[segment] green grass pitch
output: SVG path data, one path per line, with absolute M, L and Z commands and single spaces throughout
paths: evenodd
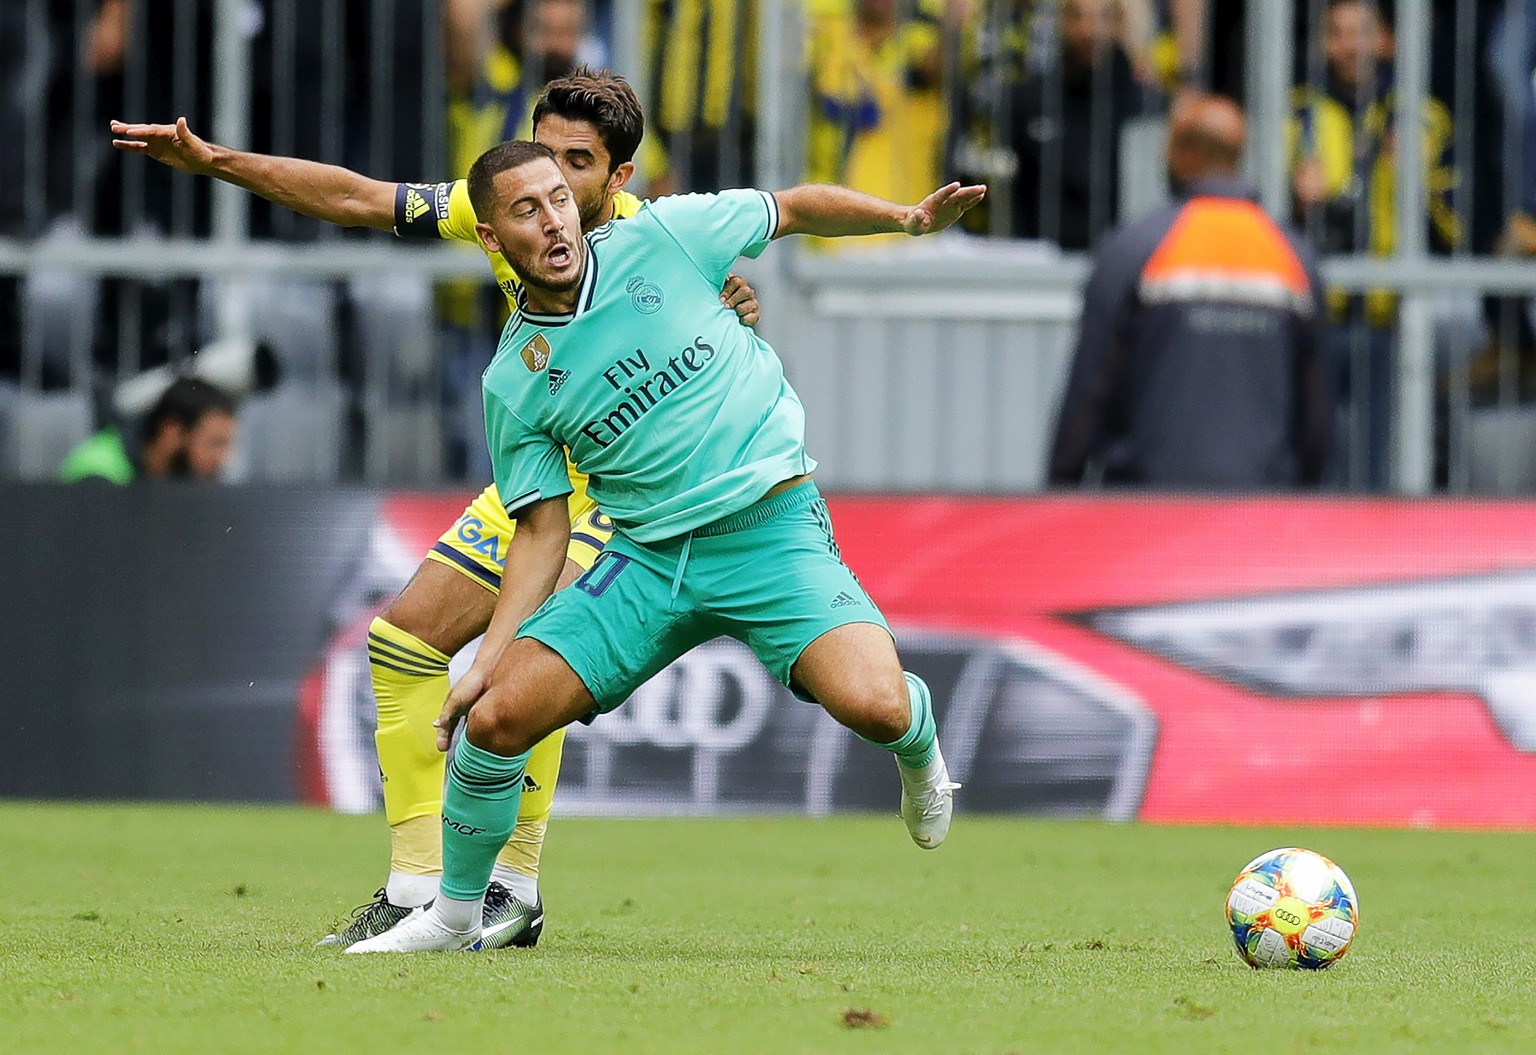
M 917 851 L 896 818 L 554 821 L 545 854 L 547 929 L 538 949 L 463 956 L 353 957 L 311 947 L 327 923 L 378 885 L 384 851 L 383 820 L 288 809 L 0 804 L 0 979 L 0 1050 L 9 1055 L 102 1052 L 250 1052 L 787 1053 L 1288 1052 L 1297 1051 L 1528 1052 L 1536 1050 L 1536 927 L 1530 911 L 1536 836 L 1400 831 L 1178 828 L 961 816 L 942 851 Z M 1362 930 L 1351 953 L 1330 972 L 1253 972 L 1234 956 L 1221 913 L 1224 893 L 1237 868 L 1259 852 L 1290 843 L 1316 848 L 1346 867 L 1362 899 Z

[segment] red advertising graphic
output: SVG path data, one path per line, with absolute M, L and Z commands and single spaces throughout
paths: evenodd
M 831 504 L 844 555 L 892 619 L 1026 640 L 1121 687 L 1151 713 L 1158 729 L 1138 816 L 1151 821 L 1530 827 L 1536 818 L 1536 507 L 1521 504 L 1327 500 L 1039 500 L 857 499 Z
M 946 754 L 969 809 L 1070 813 L 1152 821 L 1508 827 L 1536 827 L 1536 505 L 1292 499 L 976 499 L 883 497 L 829 499 L 842 553 L 894 625 L 906 662 L 932 685 Z M 881 808 L 885 758 L 849 743 L 819 710 L 795 703 L 733 642 L 686 656 L 612 716 L 573 733 L 561 786 L 563 808 L 620 813 L 642 799 L 651 811 Z M 374 799 L 366 661 L 354 639 L 372 609 L 341 600 L 333 648 L 305 686 L 300 750 L 324 776 L 308 776 L 305 797 L 343 809 L 368 809 Z M 369 560 L 372 587 L 354 593 L 376 599 L 381 584 L 398 584 L 465 504 L 455 497 L 399 496 L 386 499 Z

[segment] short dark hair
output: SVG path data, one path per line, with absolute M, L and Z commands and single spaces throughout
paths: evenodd
M 555 154 L 546 146 L 525 140 L 511 140 L 496 145 L 479 157 L 471 167 L 468 177 L 468 195 L 476 216 L 483 221 L 490 214 L 494 199 L 494 180 L 497 175 L 542 158 L 558 164 Z
M 182 377 L 173 382 L 161 395 L 143 420 L 141 435 L 145 442 L 153 441 L 167 422 L 174 422 L 190 430 L 211 413 L 235 414 L 237 405 L 234 398 L 213 384 L 196 377 Z
M 632 87 L 625 79 L 606 69 L 594 70 L 585 66 L 580 66 L 570 75 L 550 81 L 533 111 L 532 126 L 536 130 L 543 116 L 552 114 L 570 120 L 586 121 L 596 128 L 610 156 L 610 174 L 620 165 L 632 161 L 644 135 L 643 111 Z

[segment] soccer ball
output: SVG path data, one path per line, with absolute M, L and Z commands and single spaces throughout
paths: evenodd
M 1358 921 L 1358 901 L 1352 884 L 1340 867 L 1315 852 L 1294 847 L 1273 850 L 1249 862 L 1236 877 L 1226 901 L 1226 916 L 1239 956 L 1253 968 L 1326 968 L 1344 956 L 1354 938 Z

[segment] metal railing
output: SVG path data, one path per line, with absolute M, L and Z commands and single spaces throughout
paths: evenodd
M 261 330 L 284 297 L 314 296 L 323 329 L 311 370 L 291 372 L 294 398 L 324 387 L 343 450 L 313 472 L 383 482 L 439 480 L 446 466 L 433 441 L 445 429 L 430 307 L 433 282 L 487 279 L 483 257 L 471 252 L 398 246 L 383 235 L 348 235 L 255 203 L 241 190 L 168 174 L 145 160 L 111 156 L 97 97 L 75 82 L 60 128 L 46 109 L 22 113 L 21 204 L 0 236 L 0 274 L 24 280 L 14 388 L 24 395 L 82 398 L 167 356 L 175 360 L 215 337 Z M 148 12 L 159 11 L 178 61 L 156 67 L 154 49 L 122 51 L 122 116 L 168 119 L 182 112 L 226 143 L 337 162 L 383 178 L 433 179 L 449 173 L 447 82 L 439 0 L 180 0 L 152 6 L 128 1 L 140 40 L 152 32 Z M 1536 421 L 1520 337 L 1525 301 L 1536 294 L 1536 265 L 1492 255 L 1492 239 L 1466 237 L 1438 256 L 1427 242 L 1425 139 L 1395 135 L 1388 163 L 1395 187 L 1388 256 L 1356 244 L 1324 260 L 1324 277 L 1345 294 L 1391 293 L 1395 361 L 1389 485 L 1402 492 L 1536 489 Z M 850 320 L 860 320 L 876 358 L 933 355 L 949 323 L 982 323 L 1003 368 L 1039 388 L 1029 417 L 1006 426 L 1031 438 L 1018 457 L 1038 457 L 1049 429 L 1088 258 L 1079 252 L 1000 251 L 980 237 L 953 239 L 942 256 L 776 248 L 750 272 L 765 297 L 764 333 L 781 346 L 793 378 L 814 376 L 811 350 L 836 344 Z M 1521 150 L 1504 151 L 1498 204 L 1478 198 L 1487 143 L 1491 32 L 1458 0 L 1454 26 L 1435 26 L 1430 0 L 1399 0 L 1396 6 L 1395 123 L 1420 128 L 1437 82 L 1450 85 L 1451 142 L 1461 180 L 1448 197 L 1461 229 L 1472 231 L 1480 214 L 1515 214 L 1530 180 Z M 896 14 L 937 40 L 942 133 L 932 165 L 944 176 L 959 156 L 992 167 L 998 198 L 1009 197 L 1011 89 L 1002 51 L 1015 4 L 980 4 L 969 21 L 910 0 Z M 1318 0 L 1250 4 L 1243 94 L 1250 118 L 1249 172 L 1271 212 L 1287 217 L 1293 210 L 1293 82 L 1324 88 L 1319 36 L 1328 8 Z M 813 160 L 806 119 L 839 84 L 804 69 L 805 42 L 819 29 L 797 4 L 731 0 L 735 17 L 749 19 L 756 34 L 752 171 L 734 170 L 766 187 L 797 183 Z M 725 150 L 716 136 L 660 128 L 655 33 L 712 3 L 614 3 L 604 32 L 612 60 L 641 90 L 674 187 L 694 170 L 689 149 Z M 1091 235 L 1161 193 L 1155 135 L 1117 139 L 1118 185 L 1106 186 L 1090 164 Z M 1025 5 L 1036 13 L 1009 45 L 1052 117 L 1065 114 L 1061 6 Z M 65 10 L 75 43 L 88 37 L 98 2 L 23 0 L 20 27 L 26 46 L 16 84 L 34 90 L 43 58 L 67 43 L 48 34 L 49 16 Z M 841 459 L 873 467 L 849 480 L 860 487 L 956 486 L 939 463 L 927 479 L 853 449 L 871 429 L 827 430 L 817 453 L 830 468 Z M 1062 234 L 1065 158 L 1060 147 L 1037 151 L 1036 232 Z M 933 436 L 955 427 L 965 388 L 872 408 L 841 406 L 842 414 L 888 415 L 893 405 L 927 418 L 908 433 Z M 358 313 L 391 312 L 391 290 L 411 290 L 393 307 L 427 316 L 396 335 L 429 347 L 362 346 L 390 328 L 362 325 Z M 1024 490 L 1043 483 L 1039 466 L 1000 465 L 995 472 L 963 474 L 966 489 Z M 1344 486 L 1372 484 L 1358 403 L 1347 418 Z M 103 278 L 115 280 L 113 332 L 92 342 Z M 156 338 L 161 347 L 148 354 L 146 312 L 193 321 Z M 62 336 L 32 310 L 50 291 L 66 309 Z M 1086 109 L 1106 115 L 1113 83 L 1089 77 Z M 1500 101 L 1504 126 L 1522 128 L 1530 101 L 1513 94 Z M 1140 79 L 1134 89 L 1154 115 L 1165 92 Z M 983 234 L 1013 230 L 1006 206 L 987 216 Z M 493 335 L 497 322 L 482 297 L 473 325 Z M 748 93 L 736 86 L 729 116 L 740 127 Z M 1446 358 L 1447 303 L 1462 346 Z M 979 118 L 961 96 L 970 89 L 994 106 Z M 1002 422 L 962 425 L 980 437 L 1006 434 Z M 1524 25 L 1528 0 L 1510 0 L 1505 18 Z M 961 110 L 978 140 L 958 150 Z M 1106 70 L 1113 52 L 1098 42 L 1092 72 Z M 6 473 L 30 438 L 18 427 Z M 92 175 L 119 166 L 104 196 Z M 70 148 L 46 156 L 40 145 L 62 137 Z M 1482 331 L 1498 354 L 1476 359 Z M 655 171 L 642 173 L 654 189 L 670 183 Z M 842 391 L 856 401 L 861 385 L 845 378 Z M 1478 319 L 1478 300 L 1490 300 L 1489 324 Z M 540 4 L 522 5 L 525 31 Z M 398 61 L 408 43 L 420 62 Z

